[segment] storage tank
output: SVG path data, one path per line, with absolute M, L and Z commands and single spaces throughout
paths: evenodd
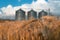
M 36 13 L 33 9 L 29 11 L 28 12 L 28 19 L 34 18 L 37 19 L 37 11 Z
M 39 18 L 41 18 L 43 16 L 47 16 L 49 14 L 45 11 L 43 10 L 39 12 L 38 17 Z
M 25 20 L 25 11 L 24 11 L 21 9 L 20 9 L 16 11 L 16 20 Z

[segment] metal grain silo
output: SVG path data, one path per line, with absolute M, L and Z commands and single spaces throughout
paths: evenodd
M 28 19 L 33 18 L 37 19 L 37 11 L 36 13 L 33 9 L 29 11 L 28 12 Z
M 39 18 L 41 18 L 43 16 L 47 16 L 49 14 L 45 11 L 43 10 L 39 12 L 38 17 Z
M 25 20 L 25 11 L 24 11 L 21 9 L 20 9 L 16 11 L 16 17 L 15 15 L 16 18 L 14 19 L 19 20 Z

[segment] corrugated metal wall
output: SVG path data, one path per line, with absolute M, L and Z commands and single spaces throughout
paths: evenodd
M 47 16 L 49 14 L 43 10 L 40 12 L 39 11 L 38 18 L 41 18 L 43 16 Z
M 33 18 L 37 19 L 37 12 L 32 9 L 32 11 L 31 9 L 28 13 L 28 19 Z
M 21 9 L 20 9 L 16 11 L 16 17 L 15 15 L 16 18 L 14 19 L 19 20 L 26 20 L 27 17 L 27 20 L 34 18 L 34 19 L 38 19 L 42 17 L 43 16 L 45 16 L 49 14 L 47 12 L 43 10 L 38 13 L 38 17 L 37 14 L 37 12 L 33 10 L 33 9 L 27 12 L 27 16 L 26 17 L 26 12 Z
M 20 9 L 16 11 L 16 20 L 25 20 L 25 12 L 21 9 Z

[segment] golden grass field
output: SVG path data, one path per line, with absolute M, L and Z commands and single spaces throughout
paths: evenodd
M 45 16 L 41 18 L 44 20 L 38 19 L 33 19 L 25 21 L 12 21 L 4 20 L 6 21 L 1 20 L 0 23 L 0 40 L 60 40 L 60 20 L 56 19 L 56 17 L 50 16 Z

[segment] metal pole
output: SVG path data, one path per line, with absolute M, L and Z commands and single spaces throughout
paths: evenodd
M 50 14 L 50 9 L 48 9 L 48 17 Z
M 39 12 L 37 12 L 37 18 L 38 20 L 38 16 Z
M 27 10 L 26 12 L 25 16 L 26 15 L 25 19 L 28 20 L 27 14 Z

